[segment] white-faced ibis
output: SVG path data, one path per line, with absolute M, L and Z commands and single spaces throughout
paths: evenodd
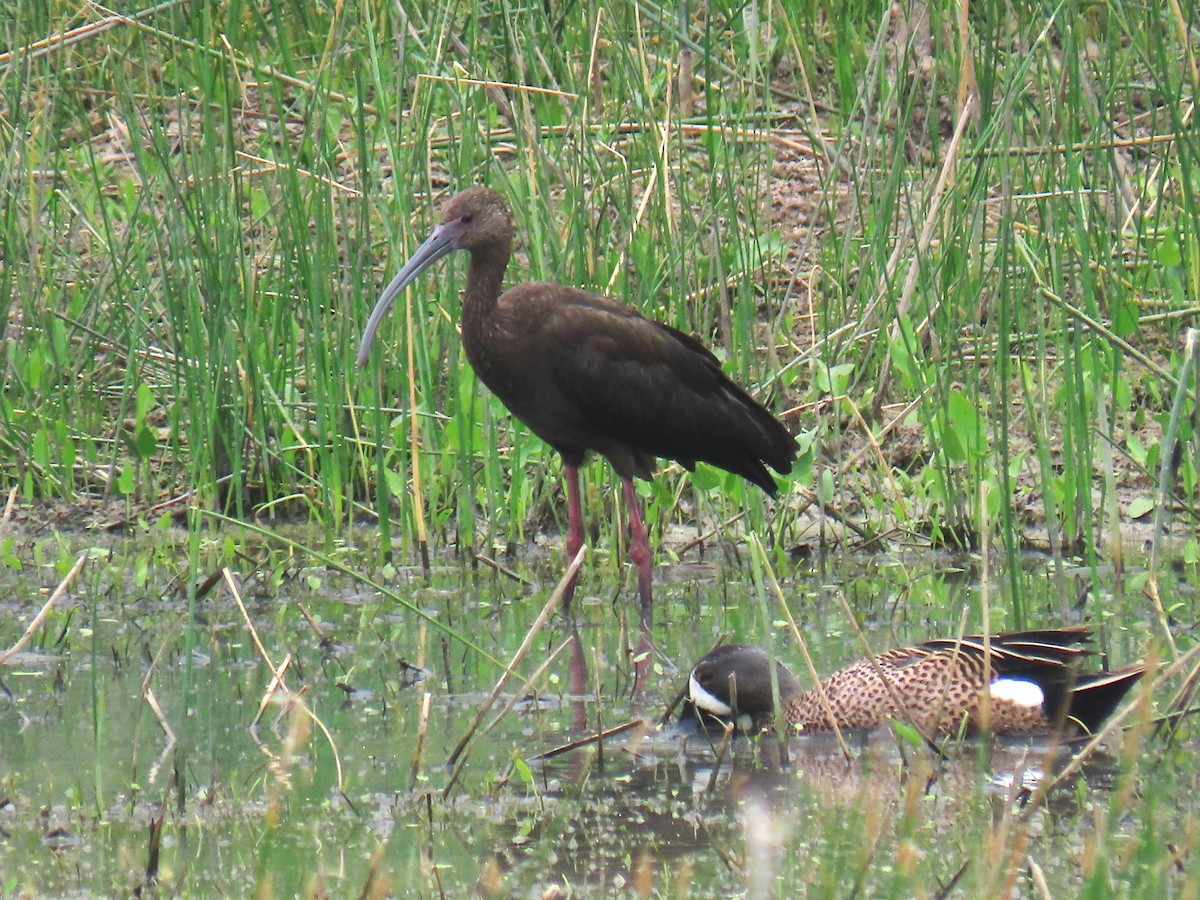
M 1146 670 L 1139 664 L 1101 673 L 1080 672 L 1080 664 L 1090 653 L 1081 646 L 1091 636 L 1087 626 L 1065 628 L 991 635 L 987 648 L 981 635 L 933 640 L 916 646 L 890 650 L 839 671 L 822 682 L 821 690 L 804 691 L 790 671 L 777 662 L 777 679 L 784 718 L 791 727 L 804 732 L 831 731 L 830 714 L 839 729 L 874 727 L 903 716 L 898 711 L 897 700 L 904 705 L 908 717 L 929 735 L 953 735 L 965 724 L 967 732 L 980 731 L 983 694 L 988 693 L 990 716 L 988 727 L 993 733 L 1033 733 L 1060 730 L 1095 732 Z M 737 644 L 718 647 L 697 663 L 689 678 L 689 697 L 693 708 L 723 719 L 735 718 L 746 730 L 770 727 L 774 714 L 768 654 L 758 646 Z
M 462 305 L 461 335 L 466 355 L 478 376 L 516 417 L 556 450 L 564 461 L 568 503 L 567 558 L 573 558 L 584 541 L 578 470 L 589 450 L 606 456 L 621 478 L 630 531 L 629 557 L 637 566 L 643 623 L 649 624 L 652 606 L 651 553 L 632 478 L 651 479 L 657 457 L 673 459 L 691 471 L 698 460 L 735 473 L 775 495 L 776 485 L 766 466 L 782 474 L 790 471 L 798 448 L 788 430 L 761 405 L 725 375 L 717 359 L 694 338 L 609 299 L 576 288 L 550 283 L 525 283 L 501 293 L 502 280 L 511 255 L 514 231 L 510 211 L 501 195 L 477 186 L 455 196 L 443 207 L 439 224 L 390 282 L 376 304 L 361 339 L 357 365 L 364 365 L 377 329 L 400 292 L 431 264 L 457 249 L 469 252 L 470 261 Z M 575 586 L 572 581 L 563 601 L 568 606 Z

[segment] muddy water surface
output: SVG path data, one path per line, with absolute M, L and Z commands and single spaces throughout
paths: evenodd
M 469 891 L 529 897 L 557 885 L 578 893 L 701 896 L 791 888 L 838 894 L 855 879 L 875 895 L 958 881 L 969 892 L 986 889 L 990 863 L 972 866 L 1023 782 L 1062 762 L 1036 747 L 963 745 L 938 764 L 888 732 L 855 742 L 857 760 L 848 767 L 830 740 L 791 740 L 783 766 L 773 742 L 736 740 L 718 758 L 719 740 L 679 727 L 653 728 L 694 662 L 720 635 L 761 642 L 769 636 L 799 675 L 804 667 L 777 607 L 750 587 L 750 571 L 691 562 L 660 570 L 654 682 L 637 705 L 629 699 L 631 639 L 625 625 L 634 591 L 601 587 L 616 582 L 610 562 L 593 558 L 578 601 L 581 638 L 598 693 L 569 697 L 566 653 L 529 684 L 515 679 L 500 695 L 454 777 L 445 765 L 502 671 L 493 661 L 511 658 L 549 594 L 555 572 L 519 569 L 533 584 L 446 563 L 427 578 L 410 569 L 376 572 L 404 597 L 467 636 L 479 649 L 471 649 L 350 578 L 273 548 L 210 548 L 211 574 L 229 565 L 242 603 L 219 581 L 190 610 L 184 597 L 186 546 L 160 537 L 100 546 L 25 651 L 0 670 L 0 894 L 88 896 L 155 890 L 164 895 L 409 894 L 459 896 Z M 786 592 L 820 670 L 829 671 L 860 654 L 837 595 L 843 594 L 875 649 L 956 630 L 963 614 L 978 627 L 981 575 L 968 563 L 934 558 L 833 560 L 784 571 Z M 1155 632 L 1138 591 L 1083 569 L 1053 575 L 1046 560 L 1026 560 L 1019 575 L 1020 601 L 1002 581 L 990 587 L 994 628 L 1110 617 L 1101 642 L 1116 665 L 1137 659 Z M 1117 744 L 1070 784 L 1036 824 L 1051 857 L 1038 866 L 1051 887 L 1074 891 L 1086 875 L 1087 835 L 1139 762 Z M 0 648 L 11 646 L 87 539 L 15 545 L 0 596 Z M 1171 823 L 1192 822 L 1195 768 L 1185 746 L 1172 764 Z M 555 620 L 517 671 L 528 679 L 570 634 Z M 572 742 L 643 715 L 652 723 L 600 743 L 562 751 Z M 341 560 L 352 567 L 366 557 L 343 549 Z

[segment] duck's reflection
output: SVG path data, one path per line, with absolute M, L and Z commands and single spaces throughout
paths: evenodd
M 733 737 L 719 757 L 722 738 L 687 721 L 605 748 L 601 773 L 595 748 L 541 762 L 532 772 L 536 810 L 511 820 L 498 844 L 484 854 L 479 887 L 485 892 L 504 889 L 505 873 L 519 867 L 545 867 L 538 881 L 548 887 L 593 891 L 629 890 L 640 895 L 667 890 L 675 894 L 697 877 L 712 888 L 748 891 L 751 896 L 769 896 L 782 848 L 813 835 L 840 834 L 866 849 L 910 820 L 939 831 L 957 828 L 965 816 L 999 817 L 1021 806 L 1038 785 L 1062 771 L 1073 756 L 1070 746 L 1024 740 L 965 741 L 948 744 L 940 754 L 922 745 L 909 746 L 887 727 L 844 732 L 853 757 L 848 760 L 833 734 L 792 737 L 782 744 L 772 735 Z M 1093 753 L 1079 775 L 1089 787 L 1108 787 L 1117 769 L 1113 756 Z M 1062 789 L 1049 797 L 1047 814 L 1078 813 L 1075 792 Z

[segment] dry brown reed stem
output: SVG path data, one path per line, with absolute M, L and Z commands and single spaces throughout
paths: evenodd
M 853 325 L 860 328 L 874 317 L 875 312 L 887 294 L 908 244 L 905 239 L 897 239 L 892 252 L 877 282 L 875 294 Z M 947 146 L 943 167 L 935 184 L 926 218 L 926 229 L 931 230 L 931 223 L 936 219 L 945 182 L 951 170 L 950 161 L 957 159 L 961 136 L 969 119 L 961 113 L 954 135 Z M 872 60 L 882 54 L 882 42 L 886 32 L 881 28 L 878 41 L 872 52 Z M 901 311 L 907 308 L 910 292 L 906 283 L 899 305 Z M 918 252 L 914 253 L 911 269 L 918 271 L 921 247 L 918 241 Z M 879 66 L 873 65 L 871 69 L 874 83 Z M 974 104 L 968 104 L 962 112 L 966 113 Z
M 663 121 L 652 123 L 658 132 L 659 158 L 660 165 L 651 169 L 643 192 L 634 215 L 629 237 L 630 240 L 623 241 L 605 289 L 606 293 L 611 292 L 618 279 L 625 271 L 626 257 L 634 235 L 640 227 L 651 199 L 660 179 L 660 169 L 665 169 L 665 161 L 669 145 L 670 129 L 672 125 L 669 114 Z M 672 208 L 668 194 L 669 190 L 669 179 L 663 177 L 661 181 L 664 195 L 664 209 L 668 210 Z M 670 109 L 672 84 L 668 70 L 666 85 L 665 109 Z M 672 220 L 668 215 L 667 226 L 671 230 Z
M 457 765 L 477 729 L 514 672 L 515 667 L 519 665 L 531 647 L 537 635 L 545 625 L 554 609 L 559 606 L 567 585 L 575 576 L 582 564 L 587 552 L 586 543 L 578 552 L 527 633 L 521 644 L 489 695 L 477 712 L 472 722 L 447 760 L 447 765 L 454 769 L 454 774 L 444 790 L 443 798 L 447 797 L 454 783 L 457 772 L 462 770 Z
M 526 681 L 527 685 L 536 686 L 547 671 L 576 638 L 573 634 L 555 648 L 543 663 L 539 665 Z M 512 710 L 521 699 L 522 695 L 514 693 L 510 700 L 491 722 L 482 729 L 481 737 L 486 736 L 497 727 L 500 723 Z
M 285 166 L 273 160 L 253 155 L 241 150 L 235 150 L 235 155 L 241 159 L 260 164 L 264 168 L 253 170 L 247 170 L 237 167 L 246 177 L 251 178 L 261 175 L 271 174 L 279 170 L 284 169 L 290 173 L 295 174 L 357 198 L 362 196 L 360 191 L 337 181 L 317 174 L 291 164 Z
M 705 789 L 706 795 L 711 796 L 716 784 L 735 731 L 734 723 L 725 723 L 722 738 L 720 743 L 714 750 L 715 759 Z
M 871 443 L 878 447 L 878 442 L 902 423 L 912 411 L 918 407 L 932 389 L 927 388 L 911 402 L 875 436 L 865 431 L 868 444 L 856 451 L 850 459 L 839 466 L 839 471 L 849 471 L 859 459 L 871 450 Z M 852 520 L 837 507 L 825 501 L 820 503 L 821 514 L 837 522 L 856 535 L 868 545 L 879 540 L 880 536 L 869 531 L 862 525 Z M 820 500 L 818 493 L 813 489 L 794 482 L 789 489 L 793 495 L 799 495 L 800 504 L 792 510 L 794 517 L 799 517 Z M 741 512 L 711 531 L 686 543 L 678 552 L 682 554 L 733 524 L 744 516 L 746 512 Z M 845 396 L 824 399 L 812 404 L 803 404 L 789 408 L 782 415 L 790 415 L 834 401 L 847 400 Z M 852 406 L 853 413 L 862 421 L 861 414 Z
M 888 801 L 883 804 L 883 811 L 874 816 L 874 822 L 866 824 L 863 843 L 870 848 L 860 862 L 852 888 L 844 895 L 850 898 L 855 898 L 863 894 L 863 886 L 872 866 L 878 858 L 885 839 L 893 829 L 888 827 L 894 820 L 892 816 L 896 805 L 895 801 Z M 944 894 L 949 894 L 950 890 L 965 870 L 966 862 L 952 879 Z M 874 833 L 870 833 L 873 825 Z
M 504 575 L 515 582 L 527 587 L 532 585 L 532 581 L 522 576 L 514 570 L 491 558 L 481 553 L 475 553 L 473 556 L 474 559 L 497 572 Z
M 1195 666 L 1187 675 L 1174 695 L 1165 707 L 1165 712 L 1156 724 L 1154 733 L 1157 737 L 1166 728 L 1166 741 L 1173 741 L 1176 729 L 1184 716 L 1188 714 L 1188 710 L 1200 685 L 1200 666 Z
M 594 744 L 599 744 L 602 748 L 604 740 L 646 725 L 646 720 L 638 718 L 624 723 L 566 743 L 553 748 L 545 752 L 529 758 L 530 762 L 539 762 L 548 760 L 569 752 Z
M 264 703 L 268 701 L 276 688 L 284 692 L 288 702 L 292 707 L 300 710 L 324 735 L 333 755 L 339 792 L 344 794 L 344 777 L 339 751 L 331 733 L 323 722 L 307 705 L 299 694 L 287 687 L 284 678 L 284 671 L 290 664 L 290 654 L 286 659 L 284 667 L 276 667 L 262 643 L 244 605 L 232 573 L 228 567 L 223 567 L 222 573 L 225 583 L 241 614 L 257 651 L 272 673 L 272 680 L 264 697 Z
M 147 18 L 157 13 L 181 4 L 184 0 L 167 0 L 159 4 L 128 15 L 109 13 L 102 19 L 62 32 L 56 32 L 44 38 L 24 46 L 0 54 L 0 68 L 6 67 L 10 62 L 17 61 L 34 60 L 88 39 L 98 36 L 119 25 L 126 25 L 138 19 Z M 93 3 L 99 9 L 104 9 Z
M 190 488 L 177 495 L 143 508 L 138 509 L 132 514 L 103 523 L 98 526 L 101 530 L 110 531 L 126 528 L 139 517 L 151 518 L 165 510 L 184 504 L 194 499 L 198 493 L 194 488 Z M 225 475 L 215 480 L 214 487 L 229 483 L 232 479 L 233 475 Z M 151 355 L 144 351 L 134 351 L 143 356 Z
M 889 337 L 892 342 L 897 341 L 900 325 L 898 320 L 906 315 L 915 292 L 921 267 L 920 263 L 932 241 L 936 225 L 940 216 L 942 203 L 956 169 L 966 128 L 978 111 L 978 97 L 972 94 L 966 98 L 953 135 L 947 146 L 943 164 L 933 188 L 929 208 L 913 251 L 911 264 L 906 274 L 897 306 L 896 320 L 891 327 Z M 870 306 L 878 306 L 899 264 L 900 255 L 907 245 L 903 241 L 898 241 L 886 269 L 879 282 L 877 295 Z M 922 334 L 931 321 L 935 308 L 932 304 L 926 317 L 915 330 L 916 335 Z M 882 370 L 887 372 L 892 369 L 886 365 Z M 865 315 L 860 321 L 866 321 Z
M 10 491 L 7 499 L 2 517 L 0 517 L 0 533 L 6 533 L 15 509 L 18 492 L 18 488 L 15 484 Z
M 818 493 L 813 489 L 793 482 L 790 489 L 793 494 L 800 494 L 801 502 L 799 506 L 792 510 L 793 517 L 797 518 L 813 505 L 819 502 L 819 507 L 822 515 L 839 523 L 849 531 L 854 533 L 863 541 L 869 544 L 878 540 L 878 536 L 850 518 L 837 507 L 827 501 L 822 501 Z
M 420 764 L 428 729 L 428 723 L 432 697 L 432 692 L 426 691 L 422 695 L 418 720 L 417 737 L 412 757 L 409 780 L 409 791 L 415 790 L 420 774 Z
M 1051 304 L 1082 324 L 1105 341 L 1121 351 L 1122 355 L 1131 358 L 1161 381 L 1173 388 L 1178 389 L 1178 380 L 1175 375 L 1152 359 L 1145 352 L 1118 335 L 1102 322 L 1060 297 L 1043 284 L 1039 283 L 1037 290 Z M 1193 391 L 1188 393 L 1193 399 L 1197 399 L 1197 394 Z M 1025 253 L 1026 260 L 1030 258 L 1018 243 L 1018 249 Z
M 903 520 L 909 518 L 908 505 L 905 500 L 904 492 L 898 483 L 892 468 L 885 458 L 879 442 L 898 420 L 893 420 L 877 437 L 863 416 L 857 403 L 847 394 L 832 399 L 846 403 L 866 440 L 865 445 L 856 452 L 855 459 L 872 451 L 877 460 L 880 472 L 892 488 L 893 494 L 892 500 L 899 508 L 899 517 Z M 842 472 L 854 472 L 854 462 L 839 466 Z M 909 407 L 915 407 L 915 401 Z
M 44 621 L 53 607 L 65 594 L 69 586 L 79 573 L 88 557 L 86 552 L 79 556 L 68 573 L 62 580 L 40 610 L 30 622 L 21 636 L 10 648 L 0 655 L 0 665 L 4 665 L 24 647 Z
M 421 758 L 428 728 L 428 721 L 432 695 L 423 679 L 421 685 L 421 703 L 418 721 L 418 728 L 416 745 L 414 749 L 410 770 L 409 785 L 410 791 L 415 789 L 419 775 Z M 420 626 L 418 645 L 417 666 L 419 670 L 425 671 L 425 667 L 427 640 L 427 623 L 422 622 Z
M 1176 143 L 1181 137 L 1191 137 L 1190 133 L 1163 132 L 1163 133 L 1125 138 L 1107 138 L 1064 144 L 1037 145 L 1024 147 L 1005 147 L 980 149 L 973 154 L 979 158 L 1007 156 L 1012 157 L 1044 157 L 1054 155 L 1068 155 L 1077 156 L 1099 151 L 1140 148 L 1163 143 Z
M 677 552 L 680 556 L 711 539 L 747 515 L 747 510 L 742 510 L 725 521 L 706 532 L 690 540 L 679 548 Z
M 1158 584 L 1158 579 L 1152 563 L 1151 574 L 1142 593 L 1151 599 L 1157 616 L 1159 625 L 1171 651 L 1172 658 L 1178 658 L 1179 651 L 1170 626 L 1168 614 L 1163 606 Z M 1161 496 L 1160 503 L 1168 502 L 1167 498 Z M 1169 464 L 1164 456 L 1164 466 Z M 1157 533 L 1154 539 L 1157 540 Z
M 1030 857 L 1028 863 L 1031 879 L 1039 897 L 1043 900 L 1052 900 L 1053 895 L 1050 890 L 1043 871 L 1039 864 Z
M 142 695 L 156 718 L 167 739 L 167 744 L 150 767 L 147 776 L 147 784 L 154 784 L 168 756 L 177 744 L 177 739 L 158 703 L 150 687 L 153 677 L 158 670 L 162 659 L 175 636 L 175 628 L 171 628 L 167 636 L 163 639 L 148 668 L 143 680 L 141 689 Z
M 417 76 L 418 80 L 468 86 L 481 87 L 489 91 L 489 96 L 492 96 L 489 89 L 506 90 L 512 90 L 525 93 L 554 96 L 570 99 L 578 99 L 578 95 L 567 91 L 508 82 L 472 78 L 463 76 L 444 76 L 422 73 Z M 505 118 L 511 121 L 512 114 L 510 109 Z M 460 47 L 465 46 L 460 43 Z
M 303 603 L 296 603 L 297 608 L 319 641 L 324 641 L 327 636 L 320 624 L 307 609 Z
M 259 725 L 265 712 L 273 702 L 277 690 L 289 695 L 292 694 L 286 685 L 285 676 L 291 665 L 292 659 L 291 654 L 286 654 L 282 663 L 277 666 L 269 662 L 272 670 L 272 677 L 260 700 L 256 713 L 250 724 L 251 729 L 256 729 Z
M 901 718 L 916 731 L 926 745 L 940 757 L 946 756 L 928 733 L 916 722 L 893 683 L 884 673 L 850 608 L 843 592 L 838 591 L 837 596 L 846 618 L 864 651 L 865 658 L 872 666 L 877 677 L 884 686 Z M 956 640 L 960 640 L 964 631 L 967 612 L 964 608 Z M 952 667 L 948 667 L 945 678 L 949 677 Z M 959 650 L 957 643 L 954 652 L 958 654 Z M 934 718 L 940 718 L 940 710 Z
M 373 900 L 393 896 L 393 887 L 390 879 L 383 869 L 383 864 L 388 841 L 383 839 L 372 854 L 367 874 L 358 896 L 358 900 Z
M 716 135 L 733 140 L 764 142 L 805 155 L 816 156 L 812 147 L 798 139 L 807 138 L 807 132 L 797 129 L 754 129 L 733 125 L 672 122 L 671 127 L 676 133 L 692 137 L 706 137 Z M 652 130 L 661 133 L 662 123 L 656 120 L 647 122 L 633 122 L 590 124 L 582 126 L 583 131 L 618 138 L 636 136 Z M 496 155 L 511 154 L 516 151 L 511 142 L 516 138 L 516 131 L 510 127 L 488 129 L 484 134 Z M 535 134 L 538 141 L 559 139 L 580 133 L 581 125 L 572 124 L 536 127 Z M 449 134 L 434 136 L 424 134 L 420 136 L 421 146 L 431 149 L 445 148 L 453 144 L 457 137 Z M 394 146 L 399 150 L 416 148 L 419 143 L 415 140 L 397 142 Z
M 1017 824 L 1014 815 L 1018 800 L 1023 790 L 1029 755 L 1027 750 L 1022 756 L 1020 764 L 1013 772 L 1004 801 L 1003 813 L 992 829 L 988 846 L 990 850 L 989 873 L 993 881 L 998 875 L 1003 881 L 1003 888 L 992 887 L 993 892 L 1000 898 L 1012 897 L 1018 867 L 1028 845 L 1028 828 L 1013 828 Z
M 837 723 L 833 708 L 819 674 L 816 669 L 803 636 L 796 622 L 767 557 L 765 549 L 757 535 L 752 533 L 749 538 L 762 563 L 770 587 L 783 611 L 791 632 L 800 649 L 813 682 L 823 709 L 832 728 L 844 758 L 849 762 L 854 758 Z
M 177 739 L 151 688 L 146 688 L 143 695 L 146 702 L 154 714 L 159 725 L 167 739 L 166 743 L 153 764 L 149 768 L 147 775 L 147 783 L 152 785 L 156 782 L 158 775 L 171 752 L 177 744 Z

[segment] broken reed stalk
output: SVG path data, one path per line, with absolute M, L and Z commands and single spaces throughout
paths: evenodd
M 147 777 L 147 784 L 156 784 L 158 775 L 177 743 L 177 739 L 151 689 L 151 683 L 168 648 L 172 645 L 177 630 L 173 625 L 162 641 L 158 650 L 153 657 L 144 677 L 141 688 L 142 696 L 156 718 L 167 739 L 167 743 L 148 770 Z M 134 763 L 136 768 L 137 750 L 135 750 Z
M 638 718 L 593 734 L 580 738 L 558 746 L 538 755 L 528 758 L 527 762 L 544 762 L 566 753 L 594 744 L 602 745 L 604 740 L 619 735 L 646 724 L 644 719 Z
M 410 791 L 415 789 L 420 770 L 420 763 L 427 733 L 429 713 L 432 695 L 423 679 L 421 683 L 421 704 L 418 722 L 417 740 L 414 750 L 410 770 L 409 783 Z M 427 628 L 426 624 L 422 622 L 420 627 L 418 644 L 417 665 L 420 670 L 425 671 Z
M 1153 733 L 1155 737 L 1162 735 L 1167 743 L 1172 743 L 1176 738 L 1176 731 L 1184 716 L 1196 711 L 1191 706 L 1196 693 L 1200 686 L 1200 665 L 1196 665 L 1185 677 L 1175 694 L 1165 706 L 1164 711 L 1157 722 Z
M 338 790 L 344 796 L 344 779 L 340 755 L 332 735 L 322 720 L 310 709 L 297 692 L 292 691 L 284 682 L 284 672 L 290 664 L 290 654 L 283 667 L 276 667 L 262 643 L 250 619 L 231 571 L 228 567 L 223 567 L 222 573 L 226 586 L 238 607 L 258 653 L 272 673 L 272 680 L 264 697 L 264 705 L 277 687 L 284 692 L 288 702 L 300 710 L 322 732 L 332 752 L 335 764 Z
M 409 779 L 409 791 L 415 790 L 420 772 L 420 763 L 428 728 L 429 713 L 431 707 L 432 693 L 427 690 L 422 695 L 418 722 L 417 737 L 411 763 Z
M 80 571 L 88 557 L 88 553 L 83 553 L 77 559 L 71 569 L 59 584 L 44 605 L 30 622 L 21 636 L 10 648 L 0 655 L 0 665 L 4 665 L 24 647 L 44 621 L 53 607 L 65 594 L 68 588 Z
M 177 745 L 177 740 L 158 704 L 151 690 L 147 695 L 146 700 L 155 714 L 160 725 L 167 737 L 167 741 L 158 755 L 148 769 L 146 779 L 148 784 L 156 783 L 160 773 L 167 764 Z M 175 772 L 173 768 L 169 770 L 170 774 L 169 782 L 174 779 Z M 170 784 L 166 787 L 163 792 L 169 791 Z
M 705 790 L 706 796 L 711 796 L 715 786 L 736 729 L 734 723 L 725 723 L 721 742 L 714 750 L 715 760 Z
M 18 493 L 18 486 L 14 485 L 9 492 L 3 513 L 0 517 L 0 534 L 5 534 L 8 530 L 16 504 Z
M 555 648 L 549 656 L 530 676 L 527 680 L 528 685 L 537 685 L 544 674 L 576 637 L 572 635 Z M 514 693 L 510 700 L 491 722 L 484 727 L 480 736 L 484 737 L 496 728 L 499 724 L 512 710 L 523 696 Z
M 576 575 L 586 556 L 587 548 L 586 543 L 580 549 L 532 625 L 512 659 L 506 667 L 488 697 L 481 706 L 472 722 L 447 760 L 447 765 L 453 769 L 452 775 L 443 793 L 443 799 L 447 798 L 461 769 L 458 763 L 486 714 L 494 704 L 497 697 L 529 650 L 535 638 L 548 620 L 554 609 L 559 606 L 566 587 Z

